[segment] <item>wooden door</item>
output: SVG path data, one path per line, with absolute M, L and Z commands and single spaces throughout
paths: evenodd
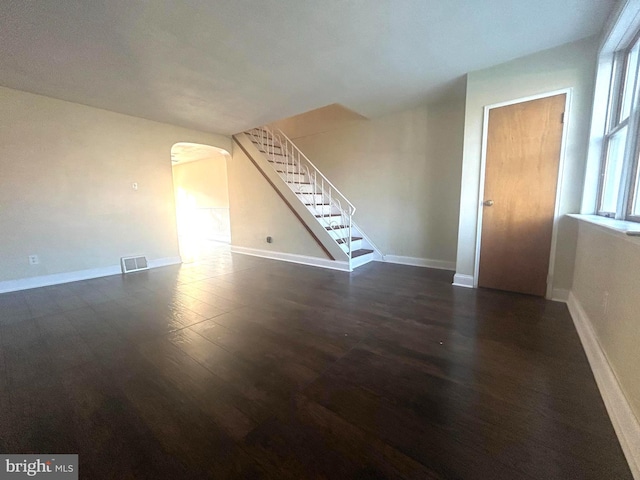
M 551 246 L 566 94 L 490 109 L 488 125 L 483 212 L 478 286 L 542 296 L 546 293 L 548 271 Z

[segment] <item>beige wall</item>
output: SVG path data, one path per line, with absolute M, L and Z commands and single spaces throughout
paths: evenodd
M 474 276 L 478 199 L 480 174 L 483 108 L 488 105 L 572 87 L 572 102 L 567 120 L 568 133 L 560 203 L 560 214 L 579 212 L 586 161 L 591 107 L 594 85 L 597 47 L 597 37 L 587 39 L 538 53 L 487 69 L 470 73 L 467 78 L 466 110 L 464 124 L 464 148 L 461 187 L 457 261 L 457 274 Z M 562 220 L 559 226 L 558 243 L 553 286 L 557 289 L 570 289 L 573 273 L 573 251 L 575 243 L 575 229 Z
M 327 256 L 310 234 L 240 148 L 234 145 L 233 157 L 228 163 L 229 192 L 231 227 L 231 238 L 233 246 L 315 257 L 326 259 Z M 266 236 L 273 237 L 273 243 L 266 243 Z
M 230 150 L 230 138 L 198 132 L 10 89 L 0 88 L 0 233 L 0 281 L 17 279 L 118 265 L 121 255 L 146 254 L 151 260 L 178 256 L 170 157 L 171 145 L 180 141 L 207 144 Z M 39 254 L 41 265 L 30 266 L 27 261 L 30 254 Z M 132 182 L 138 182 L 139 190 L 132 190 Z
M 634 238 L 610 231 L 602 227 L 580 221 L 572 293 L 583 308 L 594 329 L 600 344 L 636 417 L 640 420 L 640 376 L 637 371 L 640 364 L 640 295 L 640 238 Z M 607 292 L 606 310 L 604 305 Z
M 213 158 L 211 158 L 179 164 L 173 166 L 173 178 L 176 195 L 178 195 L 178 188 L 182 188 L 187 191 L 193 196 L 198 207 L 205 208 L 229 208 L 229 200 L 227 174 L 226 155 L 218 154 Z
M 413 109 L 371 120 L 354 121 L 337 129 L 295 139 L 295 143 L 357 208 L 354 220 L 385 255 L 395 255 L 455 263 L 464 112 L 464 88 L 456 94 L 440 103 L 420 106 Z

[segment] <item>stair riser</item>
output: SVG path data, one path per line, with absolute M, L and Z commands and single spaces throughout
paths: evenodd
M 278 161 L 276 162 L 269 160 L 268 160 L 271 166 L 277 171 L 282 171 L 286 173 L 304 173 L 303 171 L 299 169 L 296 165 L 289 163 L 290 164 L 284 163 L 282 163 Z
M 283 150 L 280 146 L 276 145 L 263 145 L 256 141 L 253 141 L 254 145 L 263 153 L 272 153 L 280 155 L 282 154 Z
M 307 205 L 308 210 L 315 215 L 339 214 L 340 212 L 338 208 L 334 206 L 328 205 L 317 205 L 315 206 L 311 205 Z
M 282 147 L 276 144 L 272 145 L 263 145 L 256 141 L 252 142 L 255 144 L 258 149 L 264 153 L 274 152 L 279 154 L 282 153 Z
M 351 242 L 352 251 L 354 251 L 363 248 L 362 245 L 363 240 L 356 240 Z M 346 243 L 340 245 L 342 249 L 345 253 L 348 253 L 348 246 Z
M 287 182 L 297 183 L 301 182 L 305 182 L 307 181 L 305 175 L 300 173 L 286 173 L 278 172 L 281 178 Z
M 269 139 L 259 135 L 250 135 L 251 142 L 255 144 L 259 149 L 280 149 L 281 145 L 277 142 L 273 141 L 273 139 Z
M 340 229 L 330 230 L 328 231 L 331 237 L 335 240 L 342 238 L 345 238 L 349 236 L 349 229 L 347 228 L 342 228 L 344 229 Z
M 370 262 L 374 260 L 374 256 L 372 252 L 369 254 L 363 255 L 351 260 L 351 267 L 354 269 L 360 266 Z
M 270 144 L 278 144 L 279 142 L 274 139 L 271 135 L 267 134 L 264 133 L 266 132 L 261 132 L 257 130 L 248 131 L 251 141 L 255 141 L 259 140 L 264 141 Z
M 297 196 L 300 200 L 301 201 L 306 204 L 315 202 L 317 203 L 321 203 L 325 202 L 321 194 L 316 194 L 302 193 L 298 193 Z
M 324 226 L 331 226 L 344 225 L 346 224 L 345 219 L 342 218 L 342 216 L 327 216 L 323 217 L 316 217 L 319 222 Z
M 289 186 L 295 193 L 303 193 L 310 194 L 308 198 L 311 198 L 314 190 L 314 186 L 310 184 L 300 184 L 290 183 Z
M 278 170 L 284 170 L 288 167 L 290 171 L 292 168 L 296 168 L 300 165 L 293 160 L 284 156 L 277 154 L 273 154 L 261 152 L 264 156 L 270 163 L 274 164 Z
M 304 171 L 299 169 L 295 166 L 290 164 L 285 164 L 270 162 L 272 166 L 278 173 L 282 175 L 289 174 L 304 174 Z

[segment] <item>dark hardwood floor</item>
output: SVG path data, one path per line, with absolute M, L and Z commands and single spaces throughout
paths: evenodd
M 369 264 L 350 274 L 220 252 L 208 262 L 0 295 L 0 451 L 12 453 L 78 453 L 82 479 L 323 478 L 512 479 L 632 479 L 565 305 L 523 295 L 451 287 L 450 272 L 378 263 Z

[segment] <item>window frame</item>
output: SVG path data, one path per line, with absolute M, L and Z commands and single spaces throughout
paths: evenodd
M 609 81 L 609 89 L 607 97 L 607 105 L 598 178 L 596 214 L 600 216 L 636 222 L 640 222 L 640 214 L 634 215 L 633 209 L 636 198 L 640 196 L 640 182 L 638 178 L 640 165 L 640 107 L 639 103 L 640 92 L 640 50 L 636 62 L 634 76 L 632 85 L 627 85 L 630 59 L 634 48 L 640 48 L 640 29 L 631 38 L 625 47 L 619 49 L 614 52 Z M 615 212 L 607 211 L 603 209 L 607 176 L 610 165 L 610 143 L 619 131 L 627 129 L 617 195 L 615 199 L 616 207 Z M 621 119 L 625 92 L 625 86 L 631 88 L 631 102 L 628 116 Z
M 638 214 L 634 215 L 633 209 L 636 202 L 640 203 L 640 159 L 639 161 L 640 153 L 640 148 L 637 144 L 634 156 L 633 164 L 631 166 L 631 175 L 629 185 L 627 192 L 628 197 L 626 204 L 625 218 L 626 220 L 640 223 L 640 211 Z

